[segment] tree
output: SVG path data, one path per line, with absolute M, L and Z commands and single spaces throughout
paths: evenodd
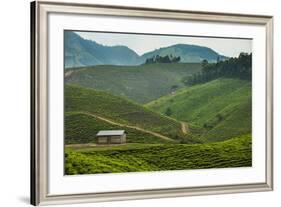
M 171 91 L 176 91 L 174 90 L 178 89 L 179 86 L 177 85 L 172 85 L 171 87 Z
M 242 53 L 241 52 L 238 58 L 229 58 L 228 60 L 220 61 L 216 62 L 218 63 L 208 63 L 208 61 L 207 60 L 203 60 L 201 64 L 202 64 L 202 68 L 201 72 L 196 73 L 191 76 L 188 76 L 182 79 L 182 82 L 186 85 L 192 85 L 200 83 L 203 83 L 220 77 L 224 77 L 237 78 L 247 80 L 251 80 L 252 76 L 252 54 Z
M 217 56 L 217 63 L 221 62 L 220 61 L 220 56 Z
M 222 121 L 224 117 L 223 117 L 219 112 L 216 116 L 219 122 L 221 122 Z
M 170 55 L 163 56 L 157 55 L 155 56 L 154 56 L 151 58 L 147 58 L 145 62 L 145 64 L 160 63 L 175 63 L 180 62 L 181 59 L 180 56 L 177 57 Z
M 205 59 L 204 59 L 201 64 L 202 64 L 202 66 L 203 68 L 207 66 L 208 65 L 208 61 Z
M 167 116 L 171 116 L 172 115 L 172 111 L 170 107 L 168 107 L 165 112 L 165 113 Z

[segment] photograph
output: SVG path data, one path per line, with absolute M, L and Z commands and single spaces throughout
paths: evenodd
M 272 15 L 253 10 L 253 12 L 217 8 L 214 12 L 196 0 L 197 7 L 192 8 L 193 4 L 182 6 L 161 8 L 150 3 L 143 7 L 124 5 L 87 4 L 75 2 L 57 2 L 35 1 L 30 4 L 30 126 L 30 204 L 37 205 L 66 204 L 183 197 L 273 191 L 274 187 L 273 149 L 274 121 L 273 58 L 274 45 L 273 36 L 274 19 Z M 198 205 L 202 198 L 193 202 Z M 216 198 L 212 204 L 218 204 Z M 240 8 L 247 8 L 244 3 Z
M 246 38 L 160 34 L 122 33 L 119 32 L 64 30 L 64 164 L 64 175 L 142 172 L 161 171 L 252 167 L 252 38 Z

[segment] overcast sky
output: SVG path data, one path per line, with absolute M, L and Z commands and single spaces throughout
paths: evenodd
M 185 44 L 190 44 L 204 46 L 208 47 L 214 50 L 220 54 L 230 57 L 236 57 L 242 52 L 252 53 L 252 41 L 248 39 L 241 39 L 219 38 L 196 37 L 182 36 L 174 36 L 154 35 L 132 34 L 111 33 L 89 32 L 75 32 L 85 39 L 92 40 L 100 44 L 108 46 L 123 45 L 128 47 L 133 50 L 138 54 L 141 55 L 147 52 L 163 47 L 165 47 L 180 43 Z

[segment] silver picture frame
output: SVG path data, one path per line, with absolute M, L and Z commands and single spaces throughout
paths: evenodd
M 216 194 L 235 193 L 265 191 L 269 191 L 273 190 L 273 16 L 252 15 L 223 13 L 217 13 L 197 11 L 169 10 L 151 8 L 147 8 L 84 4 L 36 1 L 31 3 L 31 204 L 36 205 L 59 204 L 91 202 L 155 198 Z M 149 190 L 137 190 L 116 192 L 77 194 L 53 195 L 48 195 L 48 15 L 51 13 L 76 14 L 99 15 L 104 15 L 130 17 L 157 18 L 179 20 L 192 20 L 208 22 L 219 22 L 243 24 L 258 25 L 264 26 L 266 31 L 266 99 L 266 132 L 265 137 L 266 159 L 266 175 L 265 182 L 261 183 L 234 185 L 227 185 L 200 187 L 190 187 Z

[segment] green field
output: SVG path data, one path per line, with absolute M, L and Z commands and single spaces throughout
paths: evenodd
M 92 119 L 83 119 L 84 123 L 79 123 L 76 116 L 68 116 L 72 113 L 82 113 L 108 120 L 108 122 L 114 122 L 115 127 L 119 125 L 119 129 L 127 126 L 136 127 L 156 133 L 158 133 L 171 139 L 188 143 L 197 143 L 198 141 L 194 139 L 189 139 L 188 134 L 183 133 L 181 126 L 181 123 L 173 119 L 154 112 L 146 108 L 127 99 L 116 96 L 105 92 L 73 85 L 65 84 L 65 121 L 71 125 L 66 124 L 66 137 L 67 143 L 77 143 L 78 140 L 91 140 L 92 135 L 93 137 L 96 131 L 91 131 L 91 128 L 86 129 L 91 132 L 91 136 L 91 137 L 81 138 L 79 131 L 81 128 L 88 128 L 85 126 L 90 126 L 95 121 Z M 151 140 L 151 135 L 150 138 L 142 138 Z M 138 137 L 133 140 L 140 140 Z M 156 143 L 160 141 L 152 141 Z M 75 128 L 78 130 L 73 130 Z
M 158 36 L 146 34 L 107 33 L 97 32 L 70 31 L 66 30 L 64 34 L 64 142 L 65 161 L 64 170 L 66 175 L 108 173 L 116 173 L 221 168 L 252 167 L 252 55 L 250 48 L 251 40 L 243 40 L 243 44 L 237 44 L 232 38 L 226 41 L 232 41 L 224 51 L 228 56 L 219 53 L 212 48 L 208 47 L 207 41 L 214 42 L 213 38 L 205 37 L 204 42 L 197 46 L 193 40 L 183 36 L 165 35 Z M 150 52 L 139 48 L 148 44 L 151 48 Z M 235 50 L 231 56 L 230 48 Z
M 68 74 L 65 79 L 67 83 L 77 84 L 83 86 L 106 91 L 119 96 L 123 96 L 142 104 L 153 100 L 170 93 L 177 89 L 185 86 L 182 82 L 182 78 L 201 71 L 201 63 L 181 63 L 163 64 L 159 63 L 157 64 L 152 64 L 136 66 L 127 66 L 105 65 L 69 69 L 66 71 Z M 74 72 L 69 72 L 71 70 Z
M 65 152 L 65 172 L 67 175 L 80 174 L 108 173 L 133 172 L 155 171 L 166 170 L 178 170 L 197 169 L 218 168 L 241 167 L 252 167 L 252 150 L 251 135 L 245 135 L 240 137 L 235 138 L 222 142 L 203 144 L 130 144 L 102 147 L 81 146 L 75 147 L 67 146 Z
M 208 142 L 220 141 L 241 135 L 251 133 L 251 82 L 246 80 L 234 79 L 224 79 L 220 78 L 206 83 L 184 88 L 179 90 L 175 94 L 164 96 L 145 105 L 149 109 L 156 111 L 164 115 L 169 111 L 169 115 L 174 118 L 181 121 L 185 121 L 189 123 L 191 127 L 196 128 L 197 132 L 195 133 L 200 134 L 201 140 Z
M 119 129 L 119 127 L 101 120 L 90 115 L 82 112 L 66 112 L 65 117 L 65 144 L 76 144 L 95 143 L 96 139 L 95 135 L 101 130 L 115 130 Z M 127 142 L 130 143 L 172 143 L 173 141 L 166 140 L 138 130 L 126 127 L 122 127 L 122 129 L 126 130 L 127 134 Z
M 110 173 L 155 171 L 237 167 L 250 167 L 252 163 L 251 110 L 252 106 L 251 97 L 251 81 L 237 79 L 221 78 L 192 86 L 184 86 L 180 84 L 181 80 L 178 72 L 183 70 L 182 65 L 175 67 L 174 77 L 168 66 L 160 67 L 160 63 L 153 67 L 159 67 L 158 76 L 161 81 L 156 80 L 154 86 L 150 79 L 148 84 L 142 81 L 149 77 L 144 76 L 138 81 L 137 76 L 126 83 L 125 79 L 131 77 L 128 70 L 139 69 L 149 71 L 151 66 L 120 66 L 120 75 L 116 75 L 116 70 L 119 66 L 98 66 L 91 68 L 78 69 L 71 73 L 65 87 L 65 171 L 66 175 L 81 174 Z M 127 131 L 127 144 L 96 146 L 96 133 L 101 130 L 118 130 L 119 128 Z M 109 83 L 109 88 L 103 88 L 99 85 L 88 86 L 87 78 L 94 84 L 100 80 L 104 83 Z M 132 96 L 137 95 L 126 93 L 131 90 L 137 92 L 143 91 L 144 96 L 138 100 Z M 171 89 L 173 82 L 169 83 L 171 77 L 178 82 L 178 87 Z M 166 90 L 159 93 L 153 92 L 153 86 L 157 92 L 157 87 L 161 88 L 161 83 Z M 77 77 L 86 77 L 77 81 L 69 80 L 80 73 Z M 112 91 L 122 85 L 131 86 L 130 90 L 121 87 L 116 91 Z M 99 76 L 103 71 L 95 72 L 99 69 L 103 69 L 107 75 Z M 165 76 L 169 76 L 166 83 L 161 82 Z M 147 91 L 138 87 L 148 87 Z M 122 82 L 117 84 L 117 78 Z M 122 91 L 127 94 L 117 94 Z M 142 76 L 146 72 L 140 72 Z M 186 128 L 183 131 L 183 123 Z M 164 71 L 162 75 L 160 68 Z M 121 70 L 128 71 L 123 73 Z M 133 79 L 136 83 L 132 84 Z

